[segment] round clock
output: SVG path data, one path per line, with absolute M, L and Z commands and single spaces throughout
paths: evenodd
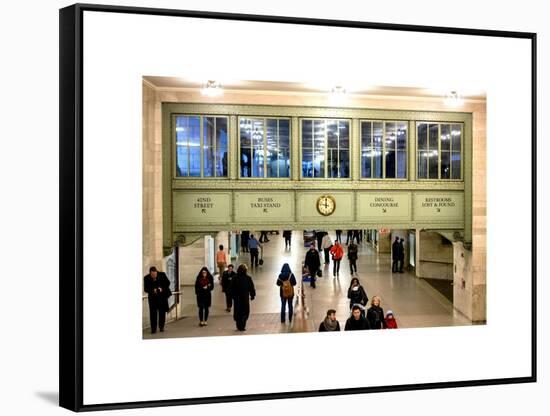
M 333 214 L 335 210 L 336 206 L 336 203 L 335 198 L 329 195 L 324 195 L 320 197 L 319 197 L 317 201 L 317 209 L 320 214 L 326 216 Z

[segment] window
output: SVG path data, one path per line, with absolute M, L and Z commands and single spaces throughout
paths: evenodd
M 201 116 L 180 116 L 175 118 L 176 148 L 176 177 L 227 177 L 228 121 L 227 117 Z
M 349 138 L 350 134 L 349 121 L 345 120 L 303 119 L 301 126 L 302 164 L 302 177 L 307 178 L 349 178 L 350 169 L 349 158 Z
M 401 121 L 361 121 L 361 174 L 362 178 L 391 179 L 403 179 L 407 177 L 407 122 Z
M 462 147 L 462 132 L 463 128 L 462 124 L 456 123 L 427 123 L 423 122 L 417 124 L 418 149 L 417 153 L 418 167 L 417 175 L 419 179 L 461 180 L 461 175 Z
M 256 178 L 290 178 L 290 119 L 266 118 L 239 118 L 240 142 L 240 177 L 245 178 L 251 177 Z

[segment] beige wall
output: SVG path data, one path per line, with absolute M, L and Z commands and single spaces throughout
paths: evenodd
M 416 277 L 446 280 L 453 280 L 453 245 L 442 245 L 442 235 L 436 232 L 432 232 L 420 231 L 417 235 L 416 247 L 417 253 Z
M 280 93 L 260 91 L 225 91 L 221 97 L 207 98 L 197 90 L 172 88 L 154 88 L 144 80 L 143 109 L 144 171 L 143 225 L 144 229 L 143 264 L 144 270 L 162 258 L 161 153 L 161 102 L 273 105 L 332 106 L 325 94 L 307 93 Z M 473 145 L 472 224 L 473 232 L 471 252 L 471 261 L 466 266 L 465 273 L 472 275 L 472 292 L 468 296 L 474 320 L 484 320 L 486 311 L 485 304 L 486 286 L 486 113 L 484 101 L 466 101 L 460 109 L 450 109 L 444 105 L 442 99 L 436 98 L 393 96 L 370 96 L 365 95 L 351 98 L 345 107 L 380 109 L 393 109 L 419 111 L 461 111 L 473 113 Z

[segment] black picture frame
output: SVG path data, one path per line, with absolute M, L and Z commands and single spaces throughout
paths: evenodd
M 59 76 L 60 96 L 59 121 L 60 128 L 59 147 L 60 191 L 59 300 L 60 329 L 59 348 L 59 406 L 75 411 L 85 411 L 149 407 L 306 397 L 412 390 L 434 389 L 518 383 L 531 383 L 537 381 L 537 271 L 536 267 L 537 235 L 537 196 L 536 192 L 537 112 L 537 37 L 536 33 L 425 26 L 273 16 L 252 15 L 84 4 L 76 4 L 60 10 L 59 30 L 60 40 Z M 83 16 L 84 11 L 190 17 L 206 19 L 216 19 L 355 28 L 375 29 L 527 39 L 531 41 L 531 160 L 532 199 L 531 242 L 532 251 L 531 266 L 531 376 L 524 377 L 458 381 L 342 389 L 284 392 L 278 393 L 168 400 L 161 400 L 85 405 L 83 400 L 83 160 Z

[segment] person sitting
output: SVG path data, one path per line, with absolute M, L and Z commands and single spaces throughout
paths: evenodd
M 340 331 L 340 327 L 339 323 L 336 319 L 336 311 L 333 309 L 329 309 L 325 318 L 321 323 L 319 327 L 319 332 L 323 332 Z
M 345 331 L 354 330 L 366 330 L 370 329 L 369 323 L 366 318 L 361 315 L 361 309 L 358 305 L 354 305 L 352 309 L 352 313 L 351 317 L 347 319 L 345 326 Z

